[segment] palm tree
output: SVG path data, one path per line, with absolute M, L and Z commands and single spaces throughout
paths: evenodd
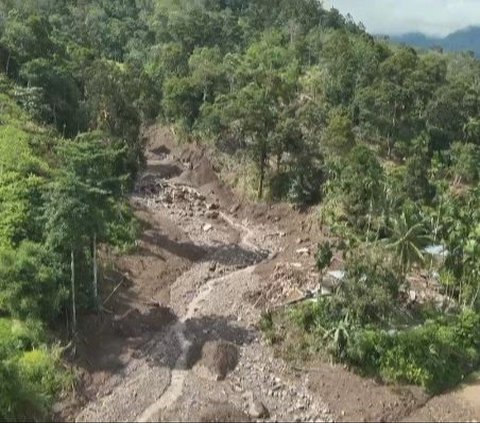
M 405 208 L 399 217 L 392 218 L 391 235 L 388 241 L 387 248 L 394 250 L 396 261 L 404 277 L 414 264 L 424 262 L 424 255 L 422 250 L 432 242 L 432 237 L 428 234 L 425 222 L 422 217 L 409 208 Z

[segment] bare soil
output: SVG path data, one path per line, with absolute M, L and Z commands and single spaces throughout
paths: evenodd
M 313 258 L 317 243 L 324 237 L 314 210 L 299 212 L 284 204 L 250 203 L 242 199 L 222 183 L 208 160 L 208 151 L 194 145 L 178 146 L 167 128 L 152 126 L 144 132 L 148 139 L 147 166 L 131 200 L 137 216 L 143 222 L 144 230 L 135 252 L 120 256 L 106 251 L 101 255 L 106 266 L 102 292 L 106 311 L 98 315 L 81 316 L 81 333 L 76 362 L 80 379 L 75 398 L 58 406 L 57 420 L 94 421 L 248 421 L 257 419 L 248 415 L 253 397 L 269 410 L 269 421 L 438 421 L 479 419 L 478 384 L 430 400 L 418 389 L 389 387 L 356 375 L 341 366 L 332 366 L 327 362 L 307 361 L 299 368 L 281 358 L 277 351 L 267 345 L 257 327 L 262 311 L 301 296 L 315 288 L 318 278 Z M 211 377 L 212 371 L 202 372 L 202 367 L 220 373 L 220 377 Z

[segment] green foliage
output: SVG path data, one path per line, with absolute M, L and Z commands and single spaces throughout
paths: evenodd
M 395 307 L 398 302 L 400 285 L 403 281 L 401 277 L 392 270 L 385 261 L 384 257 L 378 257 L 368 252 L 359 254 L 352 254 L 346 263 L 346 275 L 339 291 L 337 301 L 340 301 L 344 309 L 348 311 L 354 322 L 361 324 L 375 323 L 388 320 L 395 312 Z
M 0 312 L 22 319 L 35 318 L 50 321 L 57 317 L 60 307 L 65 299 L 66 293 L 61 283 L 63 275 L 61 265 L 54 255 L 45 250 L 44 246 L 24 241 L 15 250 L 7 248 L 0 249 Z
M 435 188 L 430 182 L 428 175 L 430 163 L 425 154 L 418 153 L 408 158 L 406 163 L 403 181 L 403 188 L 408 197 L 413 201 L 418 202 L 430 203 L 434 197 L 435 193 Z
M 340 312 L 330 299 L 321 298 L 315 303 L 308 303 L 297 307 L 290 312 L 291 318 L 303 331 L 314 334 L 315 346 L 352 366 L 362 373 L 372 376 L 379 376 L 387 382 L 415 384 L 423 387 L 433 393 L 438 393 L 459 383 L 480 364 L 480 346 L 479 342 L 480 318 L 474 311 L 466 310 L 456 317 L 437 316 L 432 320 L 405 329 L 387 330 L 377 326 L 359 326 L 350 321 L 348 313 Z
M 50 408 L 57 393 L 66 388 L 71 378 L 60 366 L 60 358 L 61 350 L 57 347 L 47 349 L 44 344 L 45 336 L 39 324 L 34 322 L 24 323 L 16 320 L 0 318 L 0 421 L 11 421 L 40 420 L 48 418 Z
M 480 329 L 480 316 L 474 312 L 467 310 L 455 318 L 438 317 L 419 326 L 404 330 L 389 332 L 376 329 L 365 329 L 356 333 L 348 349 L 348 362 L 370 373 L 381 375 L 387 381 L 416 384 L 424 387 L 434 393 L 450 388 L 462 380 L 480 364 L 480 347 L 477 336 Z
M 321 244 L 319 244 L 317 252 L 315 257 L 316 263 L 317 268 L 321 271 L 325 270 L 331 263 L 333 256 L 333 247 L 331 243 L 327 241 Z
M 332 182 L 331 187 L 334 189 L 326 195 L 337 196 L 343 205 L 346 216 L 352 226 L 359 230 L 367 228 L 373 217 L 381 213 L 382 207 L 384 184 L 384 171 L 373 152 L 364 146 L 357 146 L 352 149 L 348 155 L 343 158 L 337 168 L 337 179 Z
M 452 169 L 454 176 L 464 183 L 474 183 L 478 181 L 479 173 L 478 168 L 478 164 L 480 157 L 480 152 L 477 145 L 469 143 L 465 144 L 457 142 L 453 144 L 451 149 L 452 161 Z
M 423 249 L 429 245 L 432 241 L 428 226 L 416 207 L 411 204 L 406 204 L 399 216 L 392 217 L 390 220 L 389 237 L 387 241 L 387 248 L 393 250 L 396 262 L 399 270 L 404 276 L 410 269 L 414 263 L 424 263 L 424 256 Z
M 51 321 L 66 308 L 66 297 L 76 289 L 82 307 L 91 303 L 90 269 L 97 240 L 125 251 L 134 245 L 139 227 L 125 199 L 144 163 L 141 125 L 158 118 L 175 126 L 186 140 L 210 141 L 224 163 L 233 163 L 234 178 L 245 191 L 302 206 L 324 201 L 323 214 L 333 233 L 345 239 L 348 278 L 332 301 L 323 300 L 297 313 L 302 327 L 319 338 L 333 354 L 345 360 L 359 327 L 366 333 L 358 348 L 365 348 L 364 361 L 390 379 L 411 381 L 437 387 L 441 363 L 456 363 L 443 377 L 450 383 L 462 372 L 464 362 L 474 362 L 470 343 L 464 344 L 463 358 L 457 358 L 450 329 L 460 323 L 436 322 L 394 337 L 380 332 L 380 326 L 391 324 L 400 305 L 398 289 L 408 271 L 424 264 L 423 247 L 432 239 L 447 245 L 449 253 L 443 268 L 445 294 L 460 306 L 480 306 L 480 249 L 478 171 L 480 92 L 477 84 L 480 62 L 466 55 L 419 52 L 372 38 L 349 18 L 315 0 L 231 1 L 211 0 L 97 1 L 68 2 L 57 0 L 33 1 L 7 0 L 0 4 L 0 142 L 0 311 L 6 315 Z M 43 415 L 54 389 L 55 372 L 46 359 L 45 349 L 37 348 L 21 359 L 1 359 L 0 372 L 23 388 L 0 387 L 0 410 L 7 410 L 2 420 Z M 425 352 L 409 352 L 408 343 L 424 348 L 429 337 L 448 352 L 428 364 Z M 355 255 L 354 248 L 372 248 L 364 242 L 387 247 L 386 254 L 375 258 Z M 326 269 L 332 256 L 326 243 L 316 256 L 320 270 Z M 77 286 L 69 289 L 68 260 L 75 258 Z M 381 364 L 371 343 L 388 348 L 388 363 Z M 452 175 L 457 183 L 458 195 L 451 195 L 447 187 Z M 377 325 L 368 334 L 365 324 Z M 400 269 L 398 278 L 391 269 Z
M 263 332 L 268 342 L 272 345 L 277 341 L 277 335 L 275 330 L 275 326 L 273 321 L 273 317 L 272 313 L 267 311 L 267 312 L 263 313 L 260 320 L 259 325 L 260 330 Z
M 355 137 L 353 131 L 353 123 L 344 110 L 340 109 L 332 109 L 329 119 L 329 123 L 324 134 L 324 148 L 328 151 L 329 156 L 336 157 L 349 153 L 355 144 Z
M 107 240 L 109 244 L 115 247 L 122 252 L 127 252 L 135 248 L 137 239 L 138 239 L 141 231 L 141 227 L 139 222 L 135 217 L 128 204 L 121 204 L 117 206 L 116 211 L 109 222 L 107 223 L 105 239 Z

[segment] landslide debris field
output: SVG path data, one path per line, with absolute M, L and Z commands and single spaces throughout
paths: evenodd
M 192 146 L 181 148 L 174 143 L 171 134 L 165 128 L 151 127 L 145 132 L 148 139 L 147 166 L 131 199 L 144 231 L 135 251 L 128 255 L 114 255 L 105 252 L 106 272 L 104 313 L 82 317 L 80 343 L 78 351 L 82 382 L 73 401 L 58 408 L 58 418 L 80 421 L 360 421 L 378 420 L 389 421 L 430 421 L 473 420 L 480 417 L 478 387 L 473 386 L 430 400 L 418 389 L 388 387 L 355 375 L 344 368 L 326 363 L 306 363 L 302 370 L 286 362 L 263 339 L 258 324 L 263 311 L 302 297 L 315 289 L 318 278 L 314 264 L 313 252 L 321 235 L 313 213 L 299 213 L 284 205 L 251 204 L 236 197 L 219 179 L 210 164 L 205 153 Z

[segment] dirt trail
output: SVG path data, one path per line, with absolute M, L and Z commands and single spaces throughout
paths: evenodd
M 188 341 L 185 335 L 186 327 L 185 322 L 193 318 L 201 305 L 210 294 L 213 288 L 224 280 L 225 276 L 214 279 L 210 279 L 189 305 L 186 315 L 172 327 L 172 333 L 177 339 L 181 347 L 181 352 L 175 364 L 176 369 L 172 371 L 170 383 L 168 388 L 158 400 L 146 409 L 136 421 L 139 422 L 149 422 L 170 404 L 172 404 L 181 396 L 183 389 L 183 385 L 188 373 L 185 369 L 187 365 L 187 359 L 189 350 L 192 346 L 192 342 Z M 253 250 L 259 249 L 256 245 L 249 241 L 253 233 L 250 229 L 234 221 L 224 213 L 222 212 L 218 215 L 231 226 L 237 228 L 242 232 L 240 244 Z M 229 274 L 229 277 L 239 276 L 243 273 L 251 273 L 257 265 L 253 265 Z

